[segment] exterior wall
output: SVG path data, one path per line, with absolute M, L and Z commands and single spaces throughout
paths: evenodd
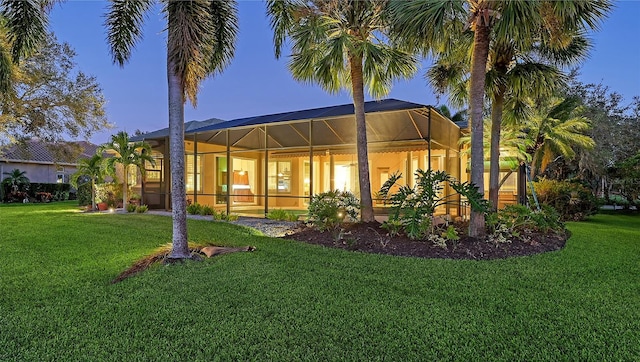
M 22 163 L 4 162 L 0 162 L 0 174 L 2 178 L 7 177 L 3 173 L 10 172 L 15 169 L 26 172 L 25 176 L 33 183 L 58 183 L 58 175 L 61 175 L 63 182 L 68 183 L 71 175 L 76 171 L 75 166 L 65 165 L 44 164 L 34 163 Z

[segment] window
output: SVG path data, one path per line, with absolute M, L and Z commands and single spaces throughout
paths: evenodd
M 193 192 L 194 190 L 197 192 L 201 192 L 201 168 L 202 170 L 201 155 L 196 157 L 192 154 L 186 154 L 186 192 Z M 196 169 L 196 161 L 197 163 L 197 173 L 195 173 Z
M 152 156 L 155 161 L 155 167 L 149 162 L 145 160 L 145 178 L 146 182 L 161 182 L 162 178 L 163 158 L 162 154 L 157 152 L 153 152 Z
M 276 161 L 274 162 L 269 162 L 269 191 L 280 193 L 291 193 L 291 161 Z

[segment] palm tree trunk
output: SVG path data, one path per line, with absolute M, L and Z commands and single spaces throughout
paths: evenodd
M 168 57 L 167 63 L 169 118 L 169 133 L 171 176 L 171 198 L 173 229 L 172 250 L 168 258 L 171 259 L 185 259 L 190 258 L 187 235 L 186 204 L 185 171 L 184 126 L 184 82 L 181 76 L 175 73 L 175 67 Z M 167 44 L 175 44 L 170 39 Z M 172 32 L 168 32 L 170 37 Z M 171 18 L 168 23 L 171 24 Z M 170 49 L 167 53 L 171 53 Z
M 372 199 L 370 183 L 370 176 L 368 160 L 368 149 L 366 129 L 366 119 L 364 107 L 364 90 L 362 64 L 363 59 L 361 55 L 350 54 L 349 57 L 353 99 L 356 124 L 357 145 L 358 175 L 360 192 L 361 214 L 361 222 L 371 222 L 375 220 L 373 212 Z
M 124 181 L 123 188 L 123 209 L 126 210 L 127 208 L 128 194 L 127 196 L 128 190 L 128 165 L 124 164 L 123 165 L 123 170 L 124 168 L 123 177 Z
M 92 211 L 96 210 L 96 206 L 95 195 L 96 194 L 95 189 L 95 180 L 92 176 L 91 183 L 91 195 Z
M 504 103 L 504 87 L 502 87 L 495 96 L 492 105 L 491 142 L 490 147 L 490 160 L 489 195 L 490 207 L 493 212 L 497 211 L 499 190 L 500 186 L 500 144 L 501 126 Z
M 489 26 L 479 19 L 475 25 L 473 52 L 471 68 L 470 90 L 471 136 L 471 183 L 475 185 L 480 193 L 484 195 L 484 166 L 483 143 L 483 110 L 486 67 L 488 57 L 489 45 Z M 470 215 L 469 235 L 472 237 L 483 237 L 485 234 L 485 223 L 484 214 L 480 211 L 472 209 Z

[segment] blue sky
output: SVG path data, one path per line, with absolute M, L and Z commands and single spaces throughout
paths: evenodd
M 144 37 L 135 50 L 129 63 L 122 68 L 112 64 L 105 38 L 103 23 L 106 1 L 68 1 L 54 7 L 51 18 L 51 29 L 61 41 L 67 41 L 77 52 L 76 60 L 81 70 L 96 77 L 101 85 L 108 103 L 106 107 L 109 120 L 116 128 L 95 135 L 91 140 L 96 143 L 105 142 L 111 134 L 120 130 L 131 132 L 135 130 L 151 131 L 168 126 L 165 35 L 163 18 L 159 11 L 151 13 L 145 24 Z M 316 85 L 297 83 L 288 73 L 286 56 L 276 61 L 273 51 L 272 35 L 263 2 L 239 0 L 240 29 L 234 60 L 224 73 L 204 82 L 199 95 L 197 109 L 187 104 L 185 111 L 185 120 L 202 120 L 214 117 L 227 120 L 236 118 L 347 103 L 351 102 L 349 94 L 330 95 Z M 600 31 L 591 35 L 594 46 L 589 58 L 581 68 L 581 81 L 588 83 L 603 83 L 624 96 L 627 102 L 640 93 L 640 32 L 637 23 L 640 16 L 640 1 L 617 1 L 615 10 L 604 22 Z M 435 105 L 445 102 L 445 98 L 438 100 L 423 78 L 428 60 L 412 80 L 397 82 L 388 97 L 425 104 Z

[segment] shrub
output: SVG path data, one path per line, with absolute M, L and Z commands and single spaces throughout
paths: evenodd
M 486 223 L 489 236 L 489 240 L 498 243 L 509 242 L 512 237 L 520 237 L 531 231 L 550 232 L 560 232 L 564 231 L 564 224 L 560 221 L 560 217 L 556 210 L 551 207 L 546 205 L 539 211 L 533 211 L 526 206 L 522 205 L 509 205 L 495 213 L 487 214 Z
M 132 213 L 130 212 L 135 212 L 138 206 L 135 204 L 129 203 L 131 204 L 127 204 L 127 212 Z
M 215 211 L 211 206 L 207 205 L 202 205 L 202 206 L 199 211 L 199 214 L 203 216 L 212 215 Z
M 576 221 L 583 220 L 588 216 L 596 213 L 598 209 L 598 201 L 588 188 L 578 183 L 567 181 L 552 180 L 543 178 L 538 181 L 533 183 L 538 200 L 541 205 L 546 205 L 555 209 L 559 213 L 561 220 L 572 220 Z M 535 203 L 529 190 L 530 203 Z
M 297 221 L 298 217 L 295 213 L 281 209 L 275 209 L 271 211 L 267 214 L 267 218 L 271 220 L 288 221 Z
M 202 209 L 202 205 L 201 205 L 197 203 L 192 203 L 187 206 L 187 213 L 193 215 L 197 215 L 201 214 Z
M 335 190 L 314 195 L 311 198 L 308 210 L 310 222 L 321 231 L 337 229 L 343 222 L 355 222 L 358 218 L 360 207 L 360 202 L 351 192 Z
M 79 185 L 77 189 L 77 198 L 79 206 L 83 206 L 90 205 L 91 203 L 91 184 L 89 181 L 88 183 L 84 183 Z
M 140 206 L 136 206 L 135 211 L 137 213 L 146 213 L 148 210 L 148 206 L 146 205 L 138 205 Z

